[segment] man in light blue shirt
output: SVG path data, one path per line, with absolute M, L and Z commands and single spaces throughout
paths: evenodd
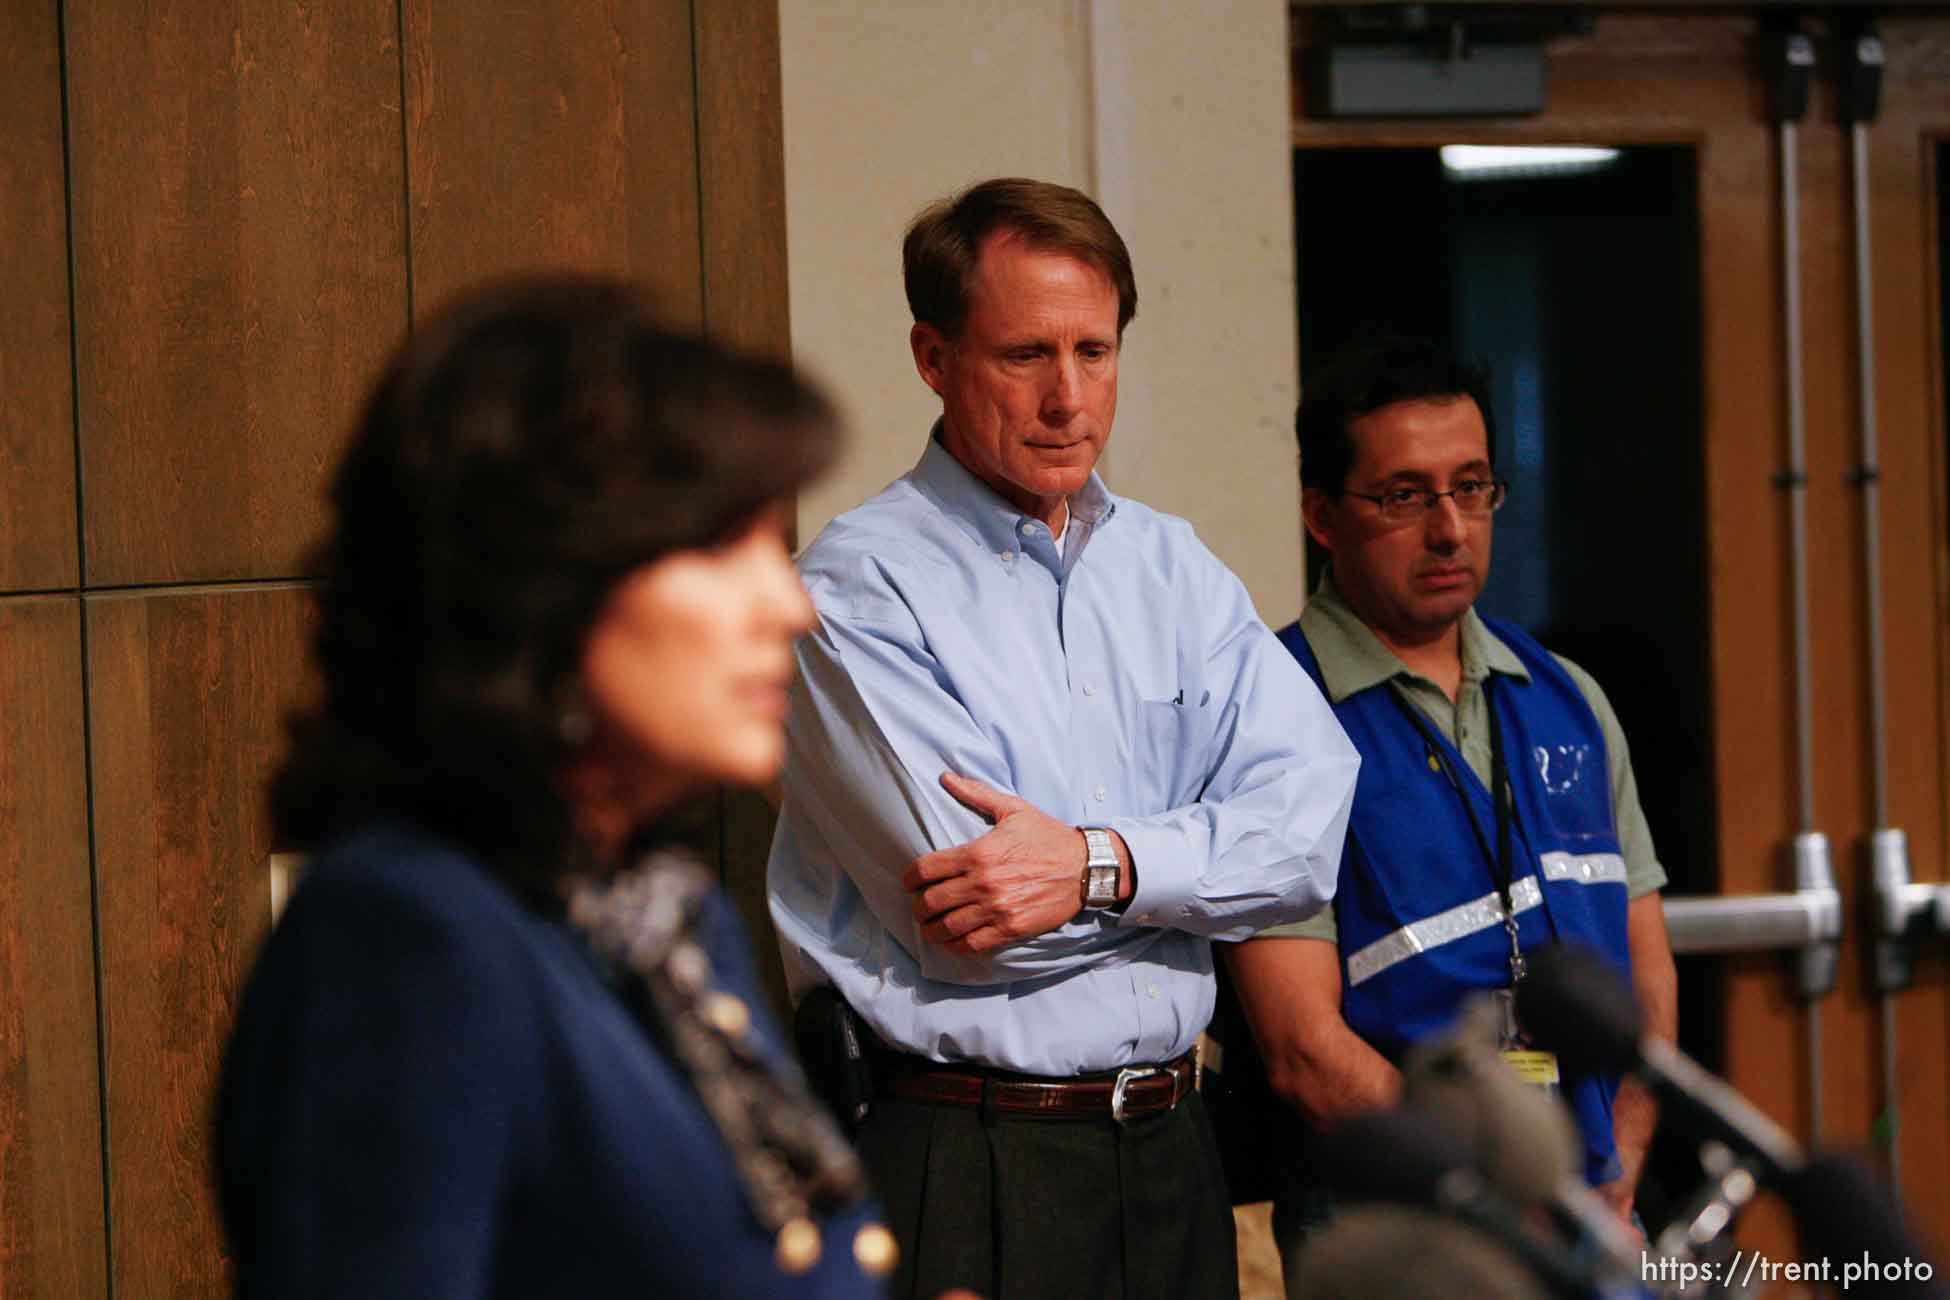
M 1187 1058 L 1214 1005 L 1210 943 L 1317 912 L 1332 896 L 1358 759 L 1316 688 L 1261 623 L 1243 587 L 1182 521 L 1112 495 L 1092 470 L 1112 427 L 1121 336 L 1137 305 L 1129 258 L 1117 233 L 1087 196 L 1060 186 L 993 180 L 921 214 L 903 247 L 916 367 L 944 405 L 916 469 L 824 530 L 800 561 L 821 619 L 799 646 L 781 816 L 769 866 L 772 907 L 794 996 L 830 983 L 878 1036 L 877 1092 L 859 1137 L 905 1251 L 894 1292 L 931 1296 L 949 1285 L 1017 1295 L 1234 1295 L 1236 1280 L 1229 1208 Z

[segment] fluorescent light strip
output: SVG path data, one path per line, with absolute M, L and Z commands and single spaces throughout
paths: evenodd
M 1480 179 L 1573 174 L 1593 171 L 1615 162 L 1621 152 L 1613 148 L 1578 146 L 1505 146 L 1449 145 L 1439 149 L 1445 172 L 1458 179 Z

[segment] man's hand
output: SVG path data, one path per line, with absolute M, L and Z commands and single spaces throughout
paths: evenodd
M 1677 1041 L 1676 973 L 1659 893 L 1651 892 L 1630 901 L 1627 914 L 1627 933 L 1634 992 L 1642 1012 L 1645 1030 L 1669 1042 Z M 1614 1138 L 1623 1169 L 1623 1176 L 1596 1189 L 1629 1226 L 1632 1215 L 1636 1189 L 1649 1144 L 1657 1127 L 1658 1105 L 1652 1094 L 1637 1078 L 1622 1078 L 1613 1102 Z
M 1614 1139 L 1622 1170 L 1621 1176 L 1594 1189 L 1618 1215 L 1629 1231 L 1638 1232 L 1632 1223 L 1636 1190 L 1657 1120 L 1657 1104 L 1651 1093 L 1638 1079 L 1628 1076 L 1621 1080 L 1613 1105 Z
M 1626 1172 L 1621 1177 L 1599 1185 L 1593 1189 L 1618 1218 L 1628 1234 L 1642 1245 L 1644 1241 L 1644 1234 L 1634 1220 L 1636 1188 L 1643 1157 L 1642 1151 L 1637 1160 L 1627 1161 Z
M 974 954 L 1057 929 L 1082 910 L 1081 881 L 1088 851 L 1079 828 L 1056 820 L 1023 799 L 954 773 L 943 773 L 940 784 L 958 800 L 992 820 L 995 828 L 971 842 L 921 856 L 902 875 L 924 938 L 952 952 Z M 1132 882 L 1128 850 L 1115 832 L 1111 833 L 1120 861 L 1120 898 L 1129 898 Z

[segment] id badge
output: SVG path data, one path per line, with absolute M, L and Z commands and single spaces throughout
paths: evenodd
M 1500 1054 L 1502 1058 L 1525 1082 L 1550 1091 L 1556 1090 L 1560 1083 L 1557 1056 L 1552 1052 L 1530 1049 L 1504 1049 Z
M 1498 1051 L 1504 1062 L 1525 1082 L 1554 1094 L 1562 1083 L 1556 1053 L 1535 1048 L 1520 1027 L 1516 1015 L 1513 989 L 1501 989 L 1491 992 L 1499 1010 L 1499 1032 Z

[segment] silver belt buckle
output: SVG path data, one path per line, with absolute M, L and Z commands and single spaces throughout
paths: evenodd
M 1126 1067 L 1119 1070 L 1115 1078 L 1111 1100 L 1111 1113 L 1114 1121 L 1120 1124 L 1126 1123 L 1125 1108 L 1127 1087 L 1132 1082 L 1139 1079 L 1166 1074 L 1167 1070 L 1157 1067 Z

